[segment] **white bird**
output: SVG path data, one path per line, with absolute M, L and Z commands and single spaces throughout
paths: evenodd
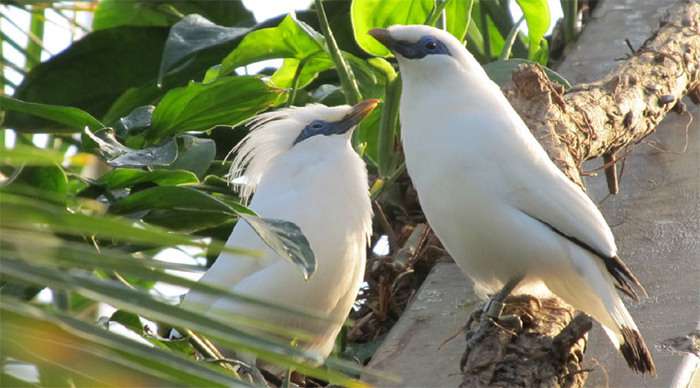
M 587 195 L 558 169 L 496 85 L 489 78 L 480 65 L 458 40 L 445 31 L 426 26 L 397 26 L 373 30 L 369 33 L 395 53 L 399 65 L 402 81 L 400 115 L 407 170 L 413 182 L 426 218 L 445 247 L 461 268 L 483 291 L 494 293 L 503 287 L 501 294 L 545 287 L 570 305 L 590 315 L 599 322 L 632 369 L 642 373 L 655 373 L 654 363 L 641 335 L 616 290 L 638 299 L 633 286 L 645 293 L 638 280 L 620 259 L 612 232 L 600 212 Z
M 263 252 L 261 259 L 222 253 L 200 281 L 262 300 L 323 316 L 328 320 L 318 320 L 192 291 L 183 299 L 183 306 L 223 320 L 229 315 L 249 317 L 312 334 L 311 340 L 299 343 L 299 347 L 325 359 L 333 349 L 334 341 L 353 305 L 364 277 L 366 250 L 371 232 L 372 211 L 368 191 L 367 171 L 364 162 L 353 150 L 350 141 L 353 130 L 360 121 L 376 107 L 378 100 L 365 100 L 352 107 L 347 105 L 332 107 L 317 104 L 289 108 L 259 115 L 250 122 L 251 131 L 234 150 L 236 154 L 231 167 L 231 178 L 245 178 L 239 192 L 244 202 L 255 192 L 249 207 L 262 217 L 291 221 L 299 227 L 309 242 L 316 259 L 317 269 L 307 282 L 293 263 L 272 251 L 245 222 L 238 222 L 225 245 Z

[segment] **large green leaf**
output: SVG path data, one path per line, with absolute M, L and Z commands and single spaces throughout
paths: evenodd
M 177 13 L 186 15 L 197 13 L 219 24 L 231 26 L 248 26 L 254 23 L 253 15 L 245 7 L 241 1 L 215 0 L 180 0 L 176 1 L 162 0 L 101 0 L 94 14 L 93 29 L 97 30 L 122 26 L 167 26 L 179 20 Z
M 528 33 L 529 45 L 528 49 L 529 53 L 528 55 L 530 59 L 535 59 L 541 49 L 547 49 L 547 47 L 542 48 L 541 43 L 549 27 L 551 21 L 550 16 L 549 4 L 547 0 L 515 0 L 523 12 L 528 28 Z
M 414 0 L 410 1 L 400 0 L 353 0 L 351 8 L 351 15 L 355 39 L 361 48 L 372 55 L 379 56 L 389 56 L 391 52 L 367 33 L 371 28 L 384 28 L 396 24 L 423 24 L 427 18 L 434 5 L 434 0 Z
M 26 102 L 17 99 L 0 95 L 0 109 L 9 112 L 16 112 L 48 120 L 52 123 L 46 126 L 41 125 L 25 127 L 12 121 L 14 116 L 10 114 L 6 115 L 7 120 L 2 125 L 7 128 L 8 127 L 29 132 L 50 132 L 49 128 L 59 132 L 77 132 L 81 131 L 86 127 L 96 130 L 105 126 L 101 122 L 88 113 L 80 109 L 73 107 Z
M 4 143 L 0 147 L 0 163 L 16 166 L 25 165 L 50 165 L 59 164 L 63 161 L 64 157 L 61 153 L 53 150 L 42 149 L 27 145 L 19 144 L 10 149 L 4 147 Z
M 167 34 L 167 28 L 157 27 L 120 27 L 92 32 L 70 46 L 65 50 L 33 68 L 17 89 L 13 97 L 29 102 L 75 107 L 83 110 L 95 117 L 102 117 L 117 98 L 127 89 L 140 86 L 150 82 L 155 84 L 160 58 L 157 54 L 162 51 Z M 39 119 L 30 115 L 11 112 L 6 115 L 5 126 L 21 130 L 52 130 L 58 128 L 65 128 L 65 124 L 58 125 L 54 122 Z
M 5 188 L 9 191 L 15 191 L 15 188 L 26 194 L 51 202 L 64 203 L 66 195 L 68 191 L 68 181 L 65 172 L 58 164 L 43 166 L 28 166 L 24 167 L 11 184 Z M 24 186 L 29 186 L 31 193 L 26 191 L 26 187 L 23 191 Z
M 471 12 L 473 4 L 475 0 L 449 0 L 445 8 L 446 20 L 446 29 L 453 35 L 462 41 L 466 35 L 471 19 Z
M 168 38 L 163 52 L 158 79 L 160 84 L 165 74 L 184 59 L 201 50 L 237 40 L 250 31 L 250 28 L 228 27 L 218 26 L 200 15 L 193 14 L 187 16 L 174 25 L 170 30 Z
M 269 87 L 265 82 L 258 78 L 250 76 L 225 77 L 209 83 L 192 83 L 187 86 L 171 90 L 162 99 L 153 113 L 151 128 L 144 133 L 152 142 L 162 138 L 189 131 L 202 131 L 210 129 L 217 125 L 236 125 L 250 118 L 256 114 L 270 107 L 282 103 L 287 96 L 282 90 Z
M 298 60 L 302 60 L 313 55 L 324 51 L 322 37 L 302 22 L 290 15 L 284 18 L 277 27 L 265 28 L 254 31 L 245 36 L 239 45 L 222 61 L 221 74 L 230 74 L 235 68 L 263 60 L 279 58 L 294 58 Z

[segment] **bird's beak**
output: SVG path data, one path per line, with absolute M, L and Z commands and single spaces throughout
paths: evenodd
M 386 29 L 379 28 L 375 28 L 368 31 L 369 34 L 382 44 L 389 49 L 393 51 L 393 47 L 396 41 L 392 38 L 390 32 Z
M 347 130 L 352 128 L 361 122 L 363 118 L 370 114 L 376 107 L 380 101 L 379 99 L 368 99 L 358 103 L 352 107 L 351 111 L 342 119 L 343 127 Z

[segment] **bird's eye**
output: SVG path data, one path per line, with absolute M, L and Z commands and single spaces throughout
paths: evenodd
M 433 41 L 427 41 L 429 42 L 425 43 L 425 48 L 429 50 L 433 50 L 437 48 L 437 43 Z
M 324 124 L 321 122 L 316 121 L 316 122 L 311 123 L 311 128 L 316 130 L 320 129 L 324 127 Z

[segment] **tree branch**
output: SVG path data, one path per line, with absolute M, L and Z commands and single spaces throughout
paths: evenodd
M 682 1 L 671 9 L 660 25 L 659 29 L 633 54 L 616 69 L 600 81 L 577 85 L 564 93 L 562 87 L 549 81 L 543 71 L 535 66 L 524 66 L 513 75 L 513 83 L 504 88 L 504 93 L 552 159 L 572 180 L 584 189 L 580 169 L 584 161 L 603 156 L 610 160 L 620 150 L 633 145 L 652 133 L 663 118 L 687 94 L 698 94 L 700 89 L 700 4 L 696 2 L 689 3 Z M 616 186 L 609 181 L 610 189 Z M 613 179 L 613 174 L 608 173 L 609 179 Z

